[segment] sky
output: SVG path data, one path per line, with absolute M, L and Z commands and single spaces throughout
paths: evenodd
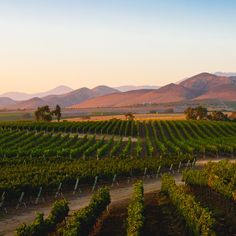
M 11 91 L 34 92 L 44 91 L 59 85 L 67 85 L 75 89 L 84 86 L 92 88 L 97 85 L 117 86 L 130 84 L 135 85 L 164 85 L 203 72 L 213 72 L 218 71 L 235 72 L 236 50 L 236 1 L 230 0 L 122 0 L 0 0 L 0 93 Z

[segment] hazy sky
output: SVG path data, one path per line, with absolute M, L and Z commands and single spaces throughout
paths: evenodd
M 112 0 L 5 0 L 0 0 L 0 78 L 1 82 L 0 93 L 15 90 L 29 92 L 45 90 L 63 84 L 76 88 L 83 86 L 91 87 L 102 84 L 113 86 L 128 84 L 141 85 L 145 84 L 162 85 L 205 71 L 211 72 L 220 71 L 236 71 L 236 1 L 231 0 Z

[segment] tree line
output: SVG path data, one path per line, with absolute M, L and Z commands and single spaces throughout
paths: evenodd
M 188 107 L 184 112 L 185 115 L 187 120 L 205 120 L 222 121 L 236 121 L 236 112 L 232 112 L 232 113 L 230 116 L 220 111 L 213 111 L 209 113 L 209 112 L 206 107 L 198 106 L 194 108 L 192 107 Z

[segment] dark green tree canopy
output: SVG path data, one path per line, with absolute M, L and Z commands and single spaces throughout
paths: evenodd
M 199 106 L 195 108 L 189 107 L 184 111 L 184 112 L 186 116 L 186 119 L 198 120 L 207 119 L 207 115 L 208 113 L 207 109 L 201 106 Z
M 126 120 L 134 120 L 135 117 L 134 117 L 133 113 L 129 113 L 131 112 L 125 114 Z
M 224 112 L 218 111 L 212 111 L 209 115 L 207 109 L 201 106 L 199 106 L 195 108 L 189 107 L 184 111 L 187 120 L 191 119 L 192 120 L 203 120 L 205 119 L 215 121 L 228 121 L 229 119 L 228 115 L 223 113 Z
M 35 116 L 37 121 L 43 121 L 50 122 L 52 119 L 52 117 L 49 106 L 47 105 L 42 107 L 38 107 L 38 108 L 35 112 Z
M 225 121 L 229 120 L 228 116 L 222 112 L 220 111 L 213 111 L 209 116 L 208 114 L 208 119 L 210 120 L 221 121 Z
M 61 117 L 61 109 L 59 105 L 56 106 L 55 110 L 51 111 L 48 105 L 40 107 L 38 107 L 38 108 L 35 112 L 35 116 L 37 121 L 41 121 L 50 122 L 52 119 L 54 115 L 55 115 L 58 122 L 60 121 Z
M 57 104 L 55 110 L 52 111 L 53 115 L 55 115 L 58 122 L 60 121 L 62 115 L 61 112 L 61 107 L 58 105 Z

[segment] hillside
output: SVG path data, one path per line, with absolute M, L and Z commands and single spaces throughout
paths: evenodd
M 205 93 L 206 92 L 216 88 L 216 87 L 224 85 L 235 85 L 236 83 L 236 77 L 218 76 L 213 74 L 207 73 L 201 73 L 182 82 L 179 84 L 187 88 L 195 89 L 200 95 Z
M 71 107 L 72 108 L 82 108 L 103 107 L 114 107 L 131 106 L 139 104 L 163 103 L 175 102 L 192 99 L 195 91 L 191 89 L 186 88 L 180 85 L 170 84 L 156 90 L 140 90 L 132 91 L 121 93 L 115 93 L 110 95 L 102 96 L 97 98 L 91 99 L 82 103 Z
M 51 95 L 44 97 L 40 98 L 36 97 L 28 100 L 20 101 L 18 101 L 8 100 L 13 102 L 10 103 L 10 102 L 3 104 L 4 109 L 6 107 L 9 109 L 35 109 L 40 106 L 47 105 L 51 106 L 52 107 L 57 105 L 58 103 L 61 107 L 65 107 L 80 103 L 86 100 L 100 96 L 116 92 L 120 92 L 119 91 L 109 87 L 105 86 L 99 86 L 92 89 L 85 88 L 81 88 L 65 94 L 61 95 Z
M 196 100 L 214 99 L 217 99 L 227 101 L 236 101 L 236 84 L 230 85 L 232 84 L 224 84 L 226 85 L 217 86 L 216 88 L 212 89 L 200 96 L 195 99 Z
M 55 96 L 56 95 L 49 96 L 42 98 L 45 101 L 50 104 L 53 104 L 54 106 L 57 104 L 58 104 L 63 107 L 65 107 L 80 103 L 89 99 L 108 94 L 116 93 L 120 91 L 117 90 L 106 86 L 98 86 L 92 89 L 86 88 L 86 87 L 75 90 L 69 93 L 63 95 L 59 95 Z
M 174 102 L 180 102 L 200 100 L 209 99 L 219 99 L 225 101 L 235 101 L 236 95 L 236 77 L 218 76 L 213 74 L 207 73 L 201 73 L 185 80 L 178 84 L 174 84 L 172 83 L 155 90 L 141 90 L 131 91 L 120 93 L 116 93 L 87 100 L 87 101 L 71 106 L 71 108 L 84 108 L 107 107 L 112 107 L 133 106 L 143 104 L 162 104 Z
M 157 89 L 161 87 L 159 86 L 145 85 L 141 86 L 128 85 L 122 86 L 121 86 L 114 88 L 122 92 L 132 91 L 135 90 L 150 89 Z
M 0 109 L 4 109 L 4 108 L 14 104 L 16 104 L 16 102 L 10 98 L 6 97 L 0 97 Z
M 27 109 L 25 110 L 30 109 L 28 110 L 34 109 L 41 106 L 47 105 L 51 106 L 53 104 L 50 104 L 40 98 L 35 97 L 35 98 L 30 99 L 28 100 L 15 102 L 14 104 L 8 106 L 8 109 L 12 109 L 13 110 L 18 109 L 22 109 L 20 110 Z

